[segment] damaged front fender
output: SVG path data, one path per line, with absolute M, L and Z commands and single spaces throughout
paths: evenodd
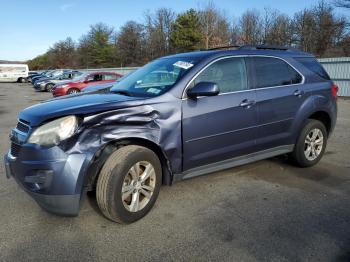
M 92 159 L 87 170 L 81 178 L 85 181 L 85 185 L 92 187 L 103 164 L 111 153 L 117 148 L 126 144 L 138 144 L 150 148 L 158 155 L 163 166 L 163 182 L 171 185 L 173 173 L 180 173 L 182 169 L 181 107 L 181 100 L 178 99 L 159 102 L 150 100 L 150 103 L 137 106 L 118 109 L 87 116 L 84 119 L 80 130 L 74 145 L 66 152 L 69 154 L 80 154 L 91 155 Z

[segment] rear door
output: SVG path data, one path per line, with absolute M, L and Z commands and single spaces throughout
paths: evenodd
M 249 89 L 246 67 L 244 58 L 238 57 L 231 57 L 218 60 L 210 65 L 195 78 L 190 85 L 189 88 L 200 82 L 214 82 L 220 87 L 220 94 L 216 96 L 193 99 L 188 98 L 183 100 L 182 108 L 183 112 L 183 170 L 186 171 L 193 168 L 229 159 L 233 157 L 250 153 L 254 151 L 257 115 L 256 109 L 254 105 L 255 96 L 255 92 Z M 249 101 L 253 104 L 248 105 Z
M 251 57 L 247 60 L 253 81 L 253 85 L 256 90 L 256 103 L 258 115 L 258 125 L 256 142 L 258 151 L 284 145 L 295 144 L 292 140 L 292 124 L 298 110 L 304 101 L 310 94 L 308 90 L 303 83 L 303 76 L 293 67 L 283 59 L 272 57 Z

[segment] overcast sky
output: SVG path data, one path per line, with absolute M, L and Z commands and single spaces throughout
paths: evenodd
M 20 0 L 0 0 L 0 60 L 25 60 L 33 58 L 38 55 L 43 53 L 58 40 L 63 40 L 69 36 L 76 40 L 84 33 L 88 31 L 89 25 L 94 24 L 99 22 L 103 22 L 117 29 L 128 20 L 135 20 L 141 23 L 146 10 L 152 11 L 158 8 L 163 7 L 172 8 L 175 12 L 180 12 L 190 8 L 196 8 L 204 5 L 209 1 L 193 0 L 154 0 L 150 1 L 132 0 L 125 1 L 109 0 L 90 1 L 86 0 L 34 0 L 30 1 Z M 239 17 L 245 10 L 254 8 L 262 11 L 264 7 L 274 8 L 290 15 L 296 12 L 312 5 L 318 2 L 318 0 L 283 0 L 279 1 L 267 0 L 251 0 L 247 1 L 221 0 L 215 0 L 214 2 L 218 8 L 225 10 L 228 17 L 233 19 Z

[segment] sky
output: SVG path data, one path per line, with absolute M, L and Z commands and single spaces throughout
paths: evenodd
M 122 1 L 116 0 L 33 0 L 29 1 L 25 0 L 0 0 L 0 60 L 24 61 L 46 52 L 48 48 L 58 41 L 71 37 L 75 40 L 79 40 L 80 36 L 88 31 L 90 25 L 101 22 L 114 27 L 118 30 L 126 21 L 131 20 L 142 22 L 146 10 L 151 12 L 159 8 L 164 7 L 173 9 L 176 13 L 184 11 L 190 8 L 198 8 L 207 4 L 209 0 L 153 0 L 149 1 L 143 0 L 126 0 Z M 261 11 L 266 7 L 277 9 L 286 14 L 293 15 L 294 13 L 317 3 L 319 0 L 251 0 L 247 1 L 229 0 L 216 0 L 213 1 L 218 8 L 224 10 L 227 16 L 233 19 L 238 17 L 247 9 L 256 9 Z

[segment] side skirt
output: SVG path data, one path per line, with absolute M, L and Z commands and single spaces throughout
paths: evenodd
M 277 147 L 257 152 L 242 156 L 237 157 L 206 165 L 194 168 L 191 169 L 179 174 L 174 174 L 174 178 L 173 182 L 180 181 L 182 180 L 199 176 L 238 166 L 265 159 L 284 154 L 292 152 L 294 148 L 294 145 L 285 145 Z

